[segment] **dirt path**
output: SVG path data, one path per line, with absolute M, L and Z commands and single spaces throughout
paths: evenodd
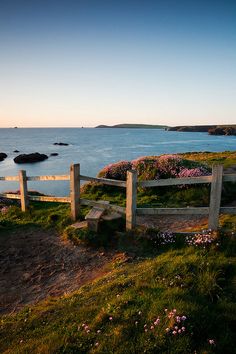
M 9 234 L 0 236 L 0 313 L 8 313 L 17 311 L 27 304 L 31 304 L 37 302 L 50 296 L 56 296 L 65 294 L 77 289 L 82 285 L 87 282 L 106 273 L 105 265 L 111 260 L 114 254 L 101 252 L 73 245 L 69 242 L 62 241 L 55 233 L 33 228 L 27 231 L 19 230 Z

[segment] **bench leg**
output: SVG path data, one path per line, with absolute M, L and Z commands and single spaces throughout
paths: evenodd
M 88 229 L 92 231 L 97 232 L 98 230 L 98 221 L 94 220 L 87 220 L 88 225 Z

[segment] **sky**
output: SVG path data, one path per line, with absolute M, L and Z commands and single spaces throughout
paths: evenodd
M 101 124 L 135 123 L 177 125 L 216 124 L 236 124 L 236 0 L 213 1 L 191 0 L 75 0 L 0 0 L 0 127 L 91 127 Z

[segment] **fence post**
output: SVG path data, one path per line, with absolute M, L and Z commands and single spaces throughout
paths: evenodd
M 24 170 L 20 170 L 19 173 L 20 192 L 21 208 L 21 209 L 24 213 L 28 208 L 29 202 L 28 195 L 27 184 L 27 180 L 26 171 Z
M 221 200 L 222 186 L 223 170 L 223 166 L 221 165 L 214 165 L 212 168 L 212 180 L 211 185 L 210 202 L 209 211 L 208 228 L 213 230 L 217 230 L 219 222 L 220 208 Z
M 70 188 L 71 208 L 71 218 L 75 221 L 77 218 L 79 213 L 80 205 L 80 164 L 72 164 L 70 167 Z
M 133 170 L 127 172 L 126 193 L 126 230 L 130 230 L 134 228 L 136 225 L 136 214 L 137 194 L 137 171 Z

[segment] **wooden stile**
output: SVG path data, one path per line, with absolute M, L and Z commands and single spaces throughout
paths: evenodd
M 222 185 L 223 175 L 223 166 L 221 165 L 214 165 L 212 168 L 212 178 L 211 189 L 210 200 L 209 213 L 208 228 L 213 230 L 217 230 L 219 221 L 220 208 L 221 200 Z
M 137 171 L 133 170 L 127 172 L 126 193 L 126 230 L 130 230 L 134 228 L 136 225 L 136 216 L 137 196 Z
M 28 198 L 27 184 L 27 180 L 26 171 L 24 170 L 20 170 L 19 173 L 20 192 L 21 208 L 21 209 L 24 213 L 28 208 L 29 201 Z
M 80 173 L 80 164 L 72 164 L 70 167 L 70 188 L 71 208 L 71 216 L 74 221 L 76 221 L 77 218 L 79 213 L 80 203 L 80 177 L 79 179 Z

